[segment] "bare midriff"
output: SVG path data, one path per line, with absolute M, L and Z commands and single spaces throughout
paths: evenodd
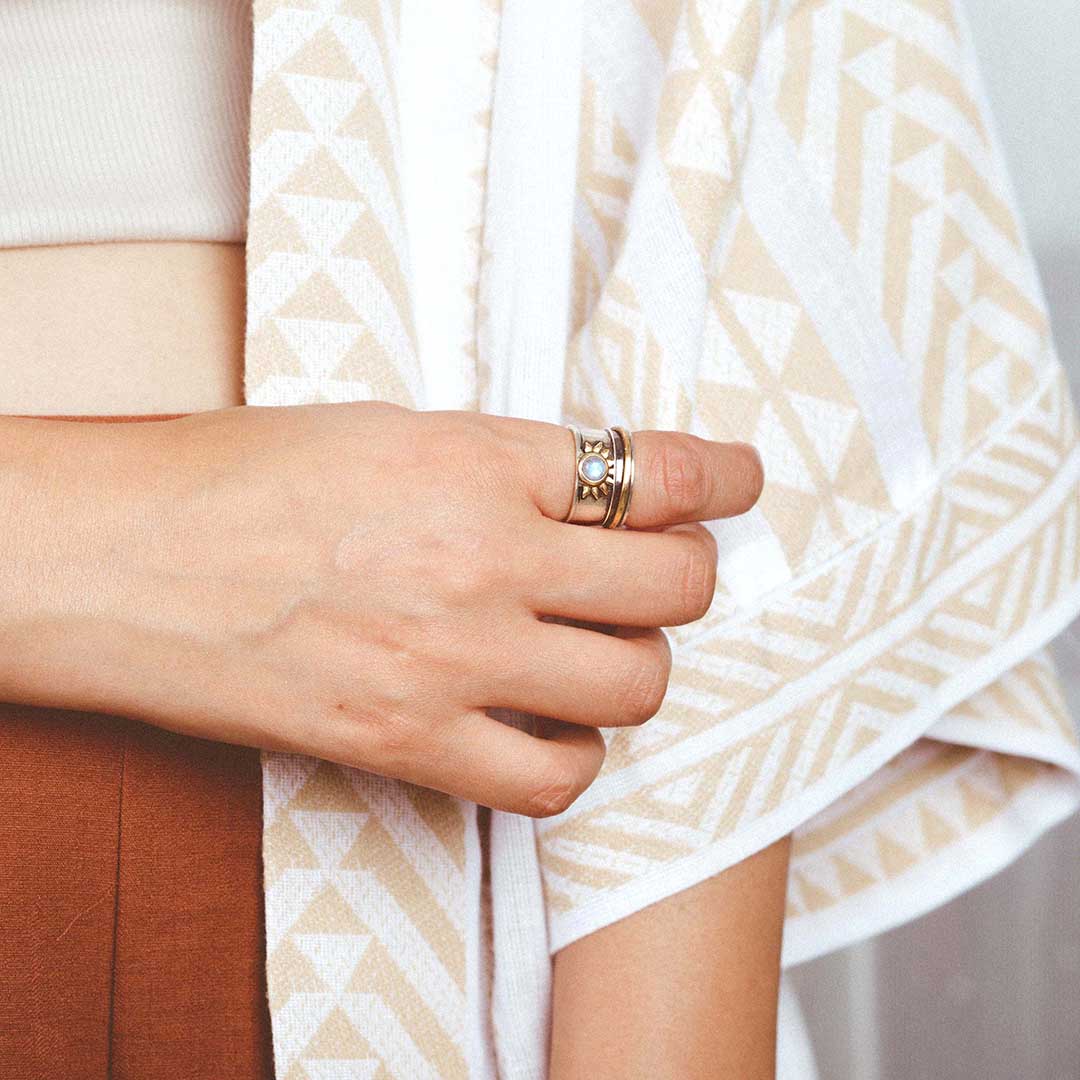
M 0 414 L 92 415 L 194 412 L 243 404 L 244 245 L 224 243 L 157 241 L 63 245 L 0 249 Z

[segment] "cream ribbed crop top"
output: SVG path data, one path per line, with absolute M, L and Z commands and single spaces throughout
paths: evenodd
M 0 247 L 111 240 L 166 239 L 237 241 L 245 237 L 248 193 L 248 113 L 251 75 L 250 0 L 0 0 Z

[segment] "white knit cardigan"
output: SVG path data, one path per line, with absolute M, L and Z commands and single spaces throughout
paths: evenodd
M 977 77 L 967 28 L 951 0 L 255 0 L 245 395 L 254 406 L 374 398 L 579 423 L 679 429 L 755 442 L 765 458 L 767 490 L 751 514 L 712 525 L 720 550 L 719 588 L 703 621 L 671 631 L 675 667 L 664 709 L 643 728 L 611 730 L 602 774 L 567 812 L 541 821 L 495 812 L 435 792 L 298 756 L 264 756 L 268 982 L 278 1078 L 542 1078 L 546 1073 L 551 953 L 794 832 L 783 961 L 787 967 L 923 913 L 1001 867 L 1077 806 L 1080 756 L 1044 646 L 1080 609 L 1080 459 L 1073 408 Z M 784 1042 L 782 1071 L 808 1078 L 813 1067 Z

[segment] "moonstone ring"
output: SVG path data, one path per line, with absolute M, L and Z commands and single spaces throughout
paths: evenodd
M 567 425 L 575 440 L 575 464 L 574 489 L 570 508 L 564 520 L 571 523 L 615 528 L 622 524 L 628 512 L 633 480 L 633 461 L 630 433 L 625 428 L 581 429 L 572 425 Z

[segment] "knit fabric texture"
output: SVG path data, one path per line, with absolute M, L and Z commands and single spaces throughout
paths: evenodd
M 161 240 L 241 241 L 245 236 L 248 187 L 247 133 L 251 75 L 250 0 L 46 0 L 11 0 L 0 5 L 0 247 L 112 241 Z
M 670 631 L 675 665 L 665 705 L 646 726 L 606 731 L 607 758 L 597 781 L 564 813 L 540 821 L 492 811 L 431 791 L 298 755 L 263 755 L 268 979 L 278 1079 L 545 1077 L 552 952 L 795 833 L 783 958 L 787 967 L 920 915 L 1008 863 L 1079 802 L 1077 740 L 1044 646 L 1080 611 L 1080 455 L 1074 411 L 975 66 L 969 31 L 953 0 L 604 0 L 467 0 L 448 6 L 393 0 L 255 0 L 246 388 L 252 406 L 379 398 L 418 408 L 468 408 L 591 426 L 677 429 L 755 443 L 765 460 L 766 491 L 749 515 L 710 524 L 720 550 L 717 594 L 705 619 Z

